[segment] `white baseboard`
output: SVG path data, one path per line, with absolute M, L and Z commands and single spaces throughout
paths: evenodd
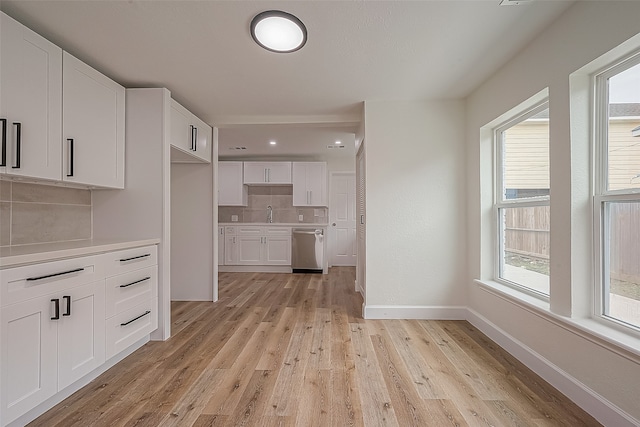
M 628 427 L 640 426 L 640 420 L 635 419 L 612 403 L 598 394 L 588 387 L 512 336 L 495 325 L 483 316 L 471 309 L 466 308 L 467 315 L 466 320 L 549 383 L 605 426 Z
M 413 319 L 436 320 L 466 320 L 467 316 L 467 311 L 466 307 L 450 306 L 399 306 L 377 305 L 365 305 L 363 308 L 363 315 L 365 319 Z

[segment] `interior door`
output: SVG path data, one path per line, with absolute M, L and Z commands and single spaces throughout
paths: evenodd
M 331 183 L 330 226 L 330 236 L 332 244 L 331 261 L 331 266 L 356 266 L 357 260 L 356 229 L 356 194 L 355 173 L 351 172 L 340 173 L 331 173 Z

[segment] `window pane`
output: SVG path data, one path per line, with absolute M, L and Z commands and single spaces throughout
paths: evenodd
M 605 278 L 604 314 L 627 323 L 640 327 L 640 202 L 606 202 L 605 207 L 605 219 L 608 223 L 604 240 L 605 244 L 604 253 L 608 255 L 606 262 L 608 274 Z
M 501 260 L 500 277 L 504 279 L 549 296 L 549 265 L 550 211 L 549 206 L 532 207 L 502 208 L 500 214 L 502 231 L 501 236 Z
M 529 198 L 549 195 L 549 109 L 544 110 L 502 132 L 503 154 L 503 200 Z
M 614 76 L 609 79 L 609 109 L 608 132 L 608 190 L 618 190 L 634 188 L 640 188 L 640 63 Z

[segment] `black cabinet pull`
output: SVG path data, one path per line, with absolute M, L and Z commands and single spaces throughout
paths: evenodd
M 72 138 L 68 138 L 67 140 L 69 143 L 69 171 L 67 175 L 67 177 L 73 177 L 74 173 L 74 139 Z
M 124 284 L 119 286 L 120 288 L 124 288 L 137 284 L 141 282 L 143 282 L 150 279 L 150 277 L 145 277 L 145 278 L 126 284 Z
M 120 324 L 121 326 L 125 326 L 147 315 L 151 313 L 151 311 L 146 311 L 146 312 L 126 322 Z
M 191 136 L 191 145 L 190 149 L 193 151 L 195 151 L 195 137 L 194 135 L 196 131 L 197 133 L 195 126 L 191 125 L 190 124 Z
M 54 308 L 55 306 L 54 312 L 54 316 L 50 318 L 52 319 L 50 320 L 59 320 L 60 318 L 60 300 L 56 298 L 57 299 L 51 299 L 51 302 L 54 302 Z
M 62 314 L 64 315 L 62 316 L 70 316 L 71 314 L 71 296 L 63 296 L 63 298 L 66 302 L 67 306 L 66 307 L 66 312 Z
M 3 118 L 0 118 L 0 122 L 2 122 L 2 129 L 1 146 L 0 151 L 1 149 L 0 167 L 6 167 L 6 162 L 7 140 L 7 119 Z
M 21 123 L 17 122 L 14 122 L 13 125 L 16 126 L 16 165 L 11 167 L 18 170 L 21 166 Z
M 146 254 L 142 255 L 129 258 L 121 259 L 118 261 L 123 262 L 131 261 L 133 260 L 142 258 L 147 257 L 148 257 L 152 254 Z
M 27 278 L 26 281 L 35 281 L 47 278 L 54 277 L 62 275 L 69 274 L 77 272 L 82 271 L 85 269 L 83 268 L 80 268 L 76 269 L 67 271 L 43 276 Z

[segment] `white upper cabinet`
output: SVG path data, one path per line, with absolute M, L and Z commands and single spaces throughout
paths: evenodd
M 63 180 L 70 182 L 92 186 L 114 188 L 124 188 L 125 130 L 125 88 L 64 51 L 63 59 Z
M 294 162 L 292 167 L 293 173 L 293 206 L 327 206 L 327 174 L 325 162 Z
M 243 184 L 243 162 L 233 161 L 218 162 L 218 206 L 248 206 L 248 190 L 247 186 Z
M 172 99 L 171 104 L 171 147 L 172 145 L 171 161 L 175 163 L 210 163 L 211 159 L 212 141 L 212 128 L 181 105 Z
M 0 12 L 0 140 L 0 173 L 44 179 L 61 180 L 61 141 L 62 130 L 62 50 L 42 37 L 6 15 Z
M 291 162 L 244 162 L 244 184 L 292 184 L 291 169 Z

